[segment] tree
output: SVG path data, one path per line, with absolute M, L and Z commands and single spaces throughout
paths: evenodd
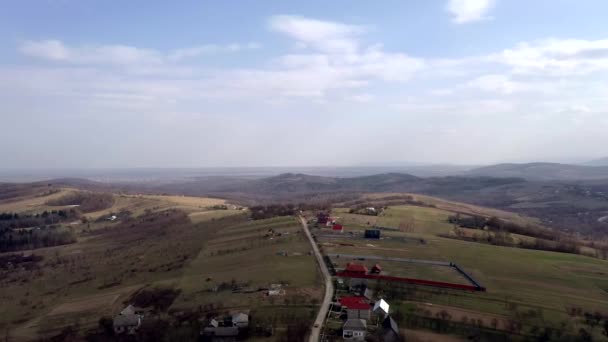
M 104 316 L 99 319 L 98 324 L 99 327 L 102 332 L 107 336 L 114 336 L 113 323 L 112 317 Z

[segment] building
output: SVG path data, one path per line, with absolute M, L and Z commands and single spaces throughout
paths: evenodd
M 376 315 L 380 315 L 383 317 L 387 317 L 389 313 L 389 304 L 385 301 L 383 299 L 379 299 L 374 305 L 373 312 Z
M 238 327 L 232 327 L 220 326 L 216 327 L 212 326 L 207 326 L 201 331 L 201 335 L 206 337 L 212 341 L 236 341 L 237 336 L 239 335 L 239 331 Z
M 340 224 L 333 224 L 332 229 L 333 231 L 338 232 L 343 232 L 343 226 Z
M 319 212 L 317 216 L 317 223 L 321 225 L 326 225 L 330 218 L 329 215 L 323 212 Z
M 357 340 L 361 341 L 365 340 L 366 330 L 367 327 L 365 319 L 348 319 L 343 326 L 343 338 L 346 340 Z
M 235 326 L 239 328 L 247 328 L 249 324 L 249 317 L 247 314 L 243 313 L 237 313 L 232 316 L 232 322 L 233 326 Z
M 243 329 L 246 329 L 249 325 L 249 316 L 244 313 L 237 313 L 222 320 L 215 319 L 211 319 L 206 327 L 203 328 L 200 332 L 204 340 L 219 341 L 236 341 L 237 337 Z
M 135 334 L 141 325 L 141 316 L 134 313 L 129 313 L 123 314 L 121 313 L 114 318 L 113 323 L 113 327 L 115 334 L 119 335 L 122 334 L 127 334 L 131 335 Z
M 380 230 L 376 229 L 366 229 L 364 235 L 365 238 L 368 239 L 380 239 Z
M 372 267 L 371 272 L 371 273 L 376 274 L 380 274 L 382 271 L 382 269 L 380 265 L 378 264 L 376 264 Z
M 339 301 L 342 307 L 346 309 L 348 319 L 363 319 L 368 320 L 371 316 L 371 307 L 369 303 L 365 297 L 357 296 L 348 296 L 346 297 L 342 297 Z
M 399 330 L 397 323 L 389 316 L 387 316 L 382 323 L 382 329 L 381 331 L 382 341 L 389 342 L 396 342 L 401 341 L 400 337 Z
M 364 275 L 368 273 L 368 269 L 364 265 L 353 263 L 347 263 L 346 267 L 344 271 L 346 273 L 351 276 Z

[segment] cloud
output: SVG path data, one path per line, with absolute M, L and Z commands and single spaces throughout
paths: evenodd
M 446 8 L 453 16 L 453 22 L 460 24 L 490 19 L 487 14 L 494 4 L 494 0 L 449 0 L 447 4 Z
M 22 54 L 55 62 L 60 62 L 76 64 L 103 64 L 126 65 L 149 65 L 180 61 L 187 58 L 197 57 L 206 54 L 226 53 L 260 49 L 260 44 L 253 42 L 244 44 L 234 43 L 225 45 L 209 44 L 179 49 L 166 53 L 162 53 L 157 50 L 124 45 L 96 45 L 68 46 L 58 40 L 44 40 L 40 41 L 25 41 L 21 43 L 18 49 Z
M 76 47 L 69 47 L 59 40 L 45 40 L 41 41 L 25 41 L 19 47 L 19 51 L 24 54 L 33 57 L 59 62 L 65 62 L 77 64 L 138 64 L 143 63 L 148 64 L 161 62 L 162 57 L 157 51 L 149 49 L 139 48 L 123 45 L 91 45 Z
M 540 73 L 557 75 L 572 74 L 581 74 L 590 73 L 599 70 L 608 70 L 608 39 L 598 40 L 564 39 L 553 39 L 548 39 L 530 42 L 523 42 L 512 48 L 503 50 L 501 53 L 489 56 L 489 59 L 512 67 L 514 72 L 521 73 Z
M 236 43 L 225 45 L 208 44 L 199 46 L 180 49 L 178 49 L 168 54 L 167 59 L 171 61 L 180 61 L 184 59 L 198 57 L 203 55 L 212 54 L 231 52 L 236 52 L 249 50 L 253 50 L 261 48 L 260 44 L 255 42 L 251 42 L 246 44 L 240 44 Z
M 319 50 L 332 53 L 353 53 L 358 50 L 359 44 L 356 37 L 366 31 L 364 27 L 334 22 L 289 15 L 278 15 L 270 18 L 269 23 L 270 30 L 284 34 L 292 38 L 296 39 L 300 47 L 310 46 Z

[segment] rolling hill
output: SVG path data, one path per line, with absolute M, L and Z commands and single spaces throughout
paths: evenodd
M 506 164 L 499 164 L 477 168 L 466 172 L 465 175 L 470 176 L 505 177 L 517 177 L 529 180 L 543 181 L 560 180 L 567 180 L 571 181 L 580 180 L 587 180 L 608 179 L 608 166 L 597 166 L 577 165 L 553 163 L 525 163 L 523 164 L 510 163 Z

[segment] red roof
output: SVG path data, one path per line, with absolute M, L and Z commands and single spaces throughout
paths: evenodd
M 332 228 L 334 230 L 343 230 L 343 226 L 340 224 L 334 224 Z
M 363 265 L 352 263 L 348 263 L 346 266 L 346 267 L 345 271 L 349 272 L 366 273 L 368 272 L 368 269 Z
M 382 269 L 380 265 L 379 264 L 375 264 L 372 269 L 372 270 L 376 269 L 375 270 L 381 271 Z
M 370 309 L 370 305 L 366 298 L 365 297 L 355 296 L 351 296 L 349 297 L 343 297 L 339 300 L 341 305 L 348 308 L 348 309 L 359 310 L 368 310 Z

